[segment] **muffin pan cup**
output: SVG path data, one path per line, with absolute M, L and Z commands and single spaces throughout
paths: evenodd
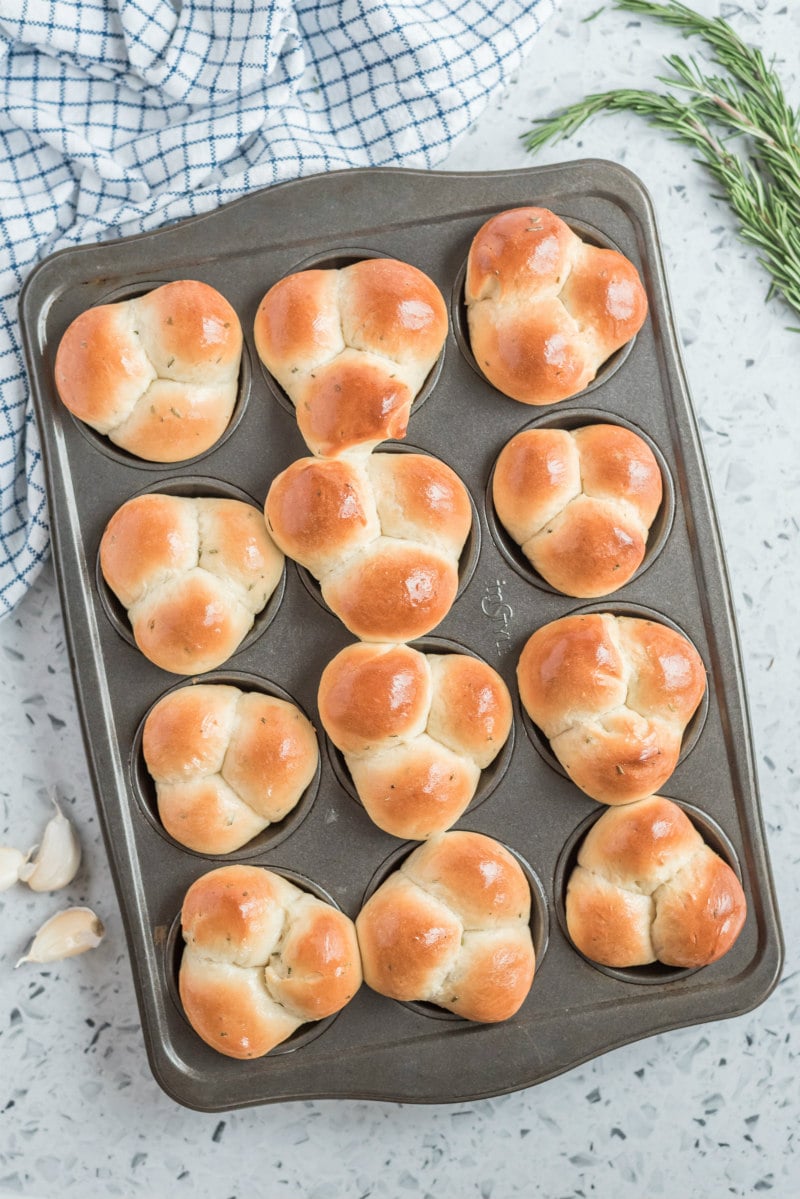
M 641 438 L 652 452 L 658 465 L 662 481 L 662 501 L 649 530 L 643 559 L 628 583 L 639 577 L 657 557 L 669 537 L 675 510 L 675 488 L 661 451 L 642 429 L 629 421 L 594 408 L 573 408 L 567 413 L 559 413 L 560 404 L 554 404 L 521 428 L 519 433 L 542 429 L 557 429 L 569 432 L 591 425 L 612 425 L 625 429 Z M 514 540 L 501 521 L 494 503 L 494 480 L 497 464 L 495 460 L 486 487 L 485 512 L 489 528 L 501 553 L 511 567 L 534 585 L 546 591 L 579 601 L 583 597 L 569 597 L 551 584 L 541 575 L 518 543 Z
M 577 826 L 565 843 L 556 865 L 554 892 L 556 916 L 562 933 L 571 941 L 567 920 L 567 894 L 571 876 L 577 867 L 582 844 L 595 824 L 607 809 L 601 806 Z M 705 967 L 678 967 L 665 964 L 659 960 L 639 966 L 629 967 L 612 967 L 596 961 L 576 948 L 592 967 L 611 976 L 640 986 L 655 985 L 687 977 Z M 681 800 L 671 800 L 685 813 L 708 846 L 732 869 L 741 883 L 742 877 L 741 867 L 732 845 L 721 828 L 705 813 Z
M 502 782 L 513 756 L 516 727 L 516 722 L 512 721 L 509 735 L 490 764 L 481 770 L 475 792 L 456 825 L 463 827 L 464 817 L 485 802 Z M 334 743 L 328 733 L 323 733 L 329 762 L 334 774 L 343 790 L 358 804 L 363 805 L 349 769 L 344 754 Z M 444 655 L 448 654 L 469 655 L 479 660 L 479 656 L 470 647 L 430 635 L 408 643 L 413 649 L 426 655 Z
M 61 251 L 35 268 L 23 290 L 19 312 L 47 476 L 54 559 L 79 710 L 97 805 L 122 914 L 150 1066 L 163 1090 L 187 1106 L 210 1112 L 281 1100 L 334 1097 L 435 1103 L 472 1100 L 528 1087 L 617 1046 L 669 1029 L 744 1013 L 765 999 L 780 976 L 782 943 L 762 824 L 737 635 L 720 538 L 674 326 L 652 206 L 640 182 L 624 168 L 598 160 L 517 171 L 461 174 L 367 168 L 314 176 L 254 194 L 214 212 L 143 236 Z M 473 577 L 432 635 L 471 649 L 501 672 L 513 695 L 516 732 L 510 763 L 496 789 L 456 824 L 495 837 L 520 855 L 540 880 L 549 912 L 556 912 L 556 870 L 568 838 L 598 806 L 544 760 L 523 730 L 515 674 L 519 654 L 534 628 L 587 605 L 538 587 L 509 566 L 488 527 L 485 490 L 497 455 L 511 436 L 544 413 L 569 420 L 571 411 L 589 408 L 644 430 L 660 450 L 675 486 L 675 510 L 667 538 L 651 565 L 597 608 L 647 608 L 683 629 L 702 655 L 709 675 L 708 710 L 700 736 L 661 792 L 696 808 L 720 827 L 740 865 L 749 911 L 742 934 L 726 957 L 701 970 L 639 986 L 596 969 L 575 951 L 556 918 L 529 996 L 513 1020 L 494 1025 L 434 1018 L 363 988 L 336 1019 L 292 1050 L 241 1063 L 215 1053 L 196 1036 L 174 1003 L 174 921 L 188 885 L 224 860 L 186 852 L 159 833 L 135 795 L 131 765 L 139 722 L 159 695 L 182 680 L 147 661 L 108 620 L 94 570 L 102 531 L 113 512 L 136 492 L 199 475 L 197 462 L 157 468 L 101 452 L 58 401 L 53 380 L 55 351 L 66 327 L 83 309 L 155 279 L 200 278 L 220 290 L 239 313 L 253 370 L 246 405 L 235 428 L 202 461 L 202 475 L 263 501 L 273 477 L 307 451 L 293 418 L 268 385 L 252 344 L 253 317 L 268 287 L 303 263 L 352 255 L 352 247 L 409 261 L 433 277 L 451 308 L 451 330 L 429 395 L 412 410 L 407 441 L 446 460 L 469 487 L 482 529 Z M 504 397 L 476 373 L 459 343 L 458 278 L 474 234 L 490 214 L 529 203 L 551 208 L 578 229 L 591 227 L 635 261 L 649 295 L 650 315 L 632 344 L 586 393 L 537 411 Z M 342 787 L 324 750 L 317 796 L 298 828 L 247 861 L 299 875 L 326 891 L 353 919 L 375 874 L 401 843 L 373 825 Z M 293 696 L 321 733 L 315 696 L 323 667 L 353 636 L 309 594 L 296 570 L 289 569 L 271 623 L 217 671 L 255 676 Z
M 535 973 L 539 970 L 548 946 L 550 917 L 545 890 L 534 870 L 517 851 L 506 846 L 526 879 L 530 893 L 530 916 L 528 922 L 535 959 Z M 363 903 L 367 902 L 388 880 L 393 874 L 400 870 L 404 862 L 423 842 L 403 842 L 377 870 L 364 894 Z M 426 1000 L 395 1000 L 391 1001 L 434 1019 L 465 1022 L 463 1017 L 445 1007 Z M 480 832 L 466 821 L 460 821 L 458 827 L 460 831 Z
M 192 686 L 196 683 L 234 687 L 242 693 L 258 693 L 298 706 L 292 696 L 262 677 L 229 671 L 222 669 L 194 677 L 167 690 L 157 698 L 144 715 L 134 736 L 129 759 L 132 793 L 138 799 L 141 811 L 160 835 L 173 844 L 210 862 L 216 860 L 222 865 L 271 852 L 298 827 L 313 805 L 320 782 L 322 746 L 317 736 L 318 761 L 313 776 L 292 807 L 282 819 L 269 823 L 263 831 L 228 853 L 206 854 L 182 844 L 168 832 L 161 820 L 157 785 L 148 770 L 143 749 L 145 725 L 153 709 L 161 700 L 186 686 Z
M 122 465 L 132 464 L 140 469 L 156 471 L 162 473 L 173 465 L 183 467 L 200 464 L 206 455 L 214 451 L 235 431 L 246 409 L 250 392 L 252 372 L 251 358 L 248 343 L 243 340 L 236 397 L 228 423 L 216 441 L 188 458 L 180 459 L 173 463 L 164 463 L 141 457 L 117 444 L 76 416 L 72 416 L 75 426 L 94 446 L 96 450 Z M 91 301 L 93 306 L 123 302 L 156 289 L 171 281 L 165 278 L 154 277 L 111 287 Z M 286 396 L 286 404 L 291 403 Z
M 663 624 L 692 642 L 685 630 L 662 613 L 651 608 L 621 601 L 616 593 L 604 601 L 597 601 L 587 604 L 581 603 L 570 611 L 572 615 L 609 613 L 616 617 L 623 617 Z M 566 778 L 568 774 L 553 749 L 549 740 L 520 702 L 521 724 L 542 759 L 558 773 Z M 692 752 L 702 733 L 711 703 L 708 684 L 693 714 L 685 726 L 682 737 L 678 765 Z

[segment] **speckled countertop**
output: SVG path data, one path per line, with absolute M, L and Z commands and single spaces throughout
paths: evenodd
M 319 1199 L 406 1195 L 490 1199 L 533 1194 L 549 1197 L 751 1196 L 760 1191 L 786 1199 L 800 1194 L 798 1029 L 800 1025 L 798 747 L 797 719 L 798 638 L 792 614 L 800 585 L 797 544 L 800 515 L 800 423 L 795 392 L 800 345 L 789 309 L 766 301 L 767 282 L 754 253 L 736 240 L 733 219 L 691 154 L 631 115 L 599 118 L 579 135 L 540 154 L 538 163 L 597 156 L 622 162 L 642 178 L 655 203 L 678 327 L 719 514 L 743 649 L 762 802 L 787 949 L 783 979 L 769 999 L 748 1016 L 691 1027 L 627 1046 L 528 1091 L 475 1103 L 423 1106 L 334 1101 L 281 1104 L 223 1115 L 198 1114 L 172 1103 L 154 1082 L 147 1065 L 122 927 L 90 789 L 52 570 L 46 569 L 17 612 L 0 623 L 0 842 L 28 847 L 48 817 L 48 791 L 56 785 L 83 834 L 85 862 L 63 901 L 91 905 L 103 916 L 109 932 L 96 952 L 46 968 L 12 968 L 34 929 L 54 908 L 53 898 L 19 889 L 0 897 L 0 1197 L 168 1195 L 218 1199 L 265 1193 Z M 669 32 L 607 9 L 595 16 L 597 0 L 564 0 L 562 13 L 548 24 L 518 79 L 492 105 L 442 166 L 456 170 L 516 168 L 533 164 L 517 139 L 533 118 L 589 91 L 651 83 L 664 53 L 684 45 Z M 704 12 L 727 15 L 743 35 L 773 55 L 795 103 L 800 99 L 800 7 L 775 0 L 748 0 L 740 4 L 697 3 Z

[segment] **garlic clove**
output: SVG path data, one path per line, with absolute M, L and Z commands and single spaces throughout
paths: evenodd
M 26 862 L 26 856 L 13 847 L 0 847 L 0 892 L 7 890 L 19 880 L 20 872 Z
M 44 963 L 59 960 L 86 952 L 100 944 L 105 932 L 103 924 L 93 911 L 86 907 L 71 907 L 62 910 L 51 917 L 39 928 L 26 954 L 16 964 L 16 968 L 25 962 Z
M 35 853 L 35 857 L 20 867 L 19 876 L 32 890 L 40 892 L 57 890 L 65 886 L 73 880 L 81 862 L 81 847 L 74 826 L 63 814 L 57 802 L 53 799 L 55 813 L 46 826 L 40 845 L 29 852 L 29 859 Z

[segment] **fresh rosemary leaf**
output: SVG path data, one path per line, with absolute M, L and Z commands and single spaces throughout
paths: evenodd
M 616 9 L 654 18 L 680 29 L 687 37 L 699 36 L 710 50 L 712 59 L 727 75 L 705 70 L 695 59 L 671 54 L 664 59 L 673 74 L 658 77 L 658 82 L 673 90 L 664 93 L 643 89 L 617 89 L 590 95 L 547 119 L 535 121 L 536 127 L 521 136 L 525 147 L 533 153 L 546 143 L 570 136 L 590 118 L 603 111 L 633 111 L 672 134 L 672 138 L 694 147 L 701 163 L 722 186 L 723 195 L 738 217 L 740 237 L 760 249 L 760 260 L 771 276 L 770 293 L 778 293 L 800 313 L 800 119 L 786 99 L 779 76 L 766 62 L 760 50 L 745 43 L 722 18 L 706 18 L 680 2 L 655 3 L 650 0 L 617 0 Z M 731 149 L 731 137 L 740 137 L 745 156 Z

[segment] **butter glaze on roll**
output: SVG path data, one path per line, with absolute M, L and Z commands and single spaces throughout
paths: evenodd
M 459 558 L 471 528 L 472 512 L 466 488 L 450 468 L 433 456 L 408 453 L 375 453 L 363 459 L 298 459 L 274 479 L 265 503 L 266 525 L 279 548 L 318 578 L 325 601 L 354 635 L 364 641 L 410 641 L 429 632 L 444 619 L 457 595 Z
M 281 579 L 284 558 L 269 536 L 258 508 L 233 498 L 180 497 L 161 493 L 146 493 L 125 502 L 109 520 L 100 544 L 100 566 L 107 585 L 127 610 L 136 644 L 145 656 L 165 670 L 186 675 L 209 671 L 225 662 L 238 648 Z
M 185 946 L 179 971 L 179 993 L 187 1018 L 200 1037 L 220 1054 L 239 1059 L 262 1057 L 307 1022 L 320 1020 L 341 1010 L 359 989 L 362 979 L 358 946 L 353 923 L 344 913 L 271 871 L 257 866 L 229 865 L 203 875 L 188 888 L 180 915 Z
M 659 961 L 670 966 L 692 968 L 708 965 L 726 954 L 739 935 L 746 916 L 746 901 L 740 882 L 729 865 L 707 845 L 687 815 L 674 802 L 657 795 L 624 807 L 606 811 L 588 832 L 579 850 L 578 863 L 567 884 L 566 913 L 569 932 L 576 947 L 592 960 L 611 967 L 626 968 Z
M 210 448 L 228 427 L 237 396 L 242 347 L 242 328 L 233 307 L 214 289 L 201 281 L 181 280 L 166 284 L 131 300 L 96 306 L 79 315 L 66 330 L 56 353 L 55 380 L 60 399 L 75 416 L 120 447 L 147 461 L 174 462 L 188 459 Z
M 602 364 L 637 333 L 647 316 L 647 297 L 635 266 L 621 253 L 584 243 L 559 216 L 544 208 L 524 207 L 504 211 L 489 219 L 476 234 L 469 251 L 465 287 L 470 343 L 475 360 L 488 380 L 504 394 L 525 404 L 540 405 L 561 401 L 582 391 L 595 377 Z
M 154 705 L 144 722 L 142 753 L 156 786 L 159 816 L 167 832 L 180 843 L 200 853 L 222 854 L 234 851 L 293 810 L 316 773 L 319 754 L 313 727 L 296 705 L 271 695 L 224 684 L 196 684 L 169 692 Z
M 353 452 L 368 453 L 382 440 L 404 438 L 412 404 L 443 348 L 448 326 L 446 304 L 436 285 L 421 270 L 397 260 L 368 258 L 338 270 L 311 269 L 284 277 L 266 293 L 256 314 L 254 334 L 258 356 L 294 403 L 299 430 L 313 454 L 330 458 Z
M 519 659 L 517 675 L 521 701 L 532 721 L 542 730 L 562 766 L 574 783 L 590 797 L 604 804 L 625 804 L 654 794 L 673 773 L 679 758 L 684 731 L 703 698 L 706 686 L 705 670 L 699 654 L 684 636 L 663 624 L 639 618 L 614 616 L 611 612 L 569 615 L 539 628 L 528 640 Z
M 513 437 L 499 454 L 493 477 L 493 500 L 498 519 L 540 575 L 561 593 L 582 598 L 604 596 L 625 585 L 642 563 L 647 546 L 648 532 L 662 501 L 663 487 L 660 469 L 651 449 L 641 437 L 621 425 L 595 424 L 569 431 L 547 428 L 525 430 Z
M 505 847 L 484 834 L 455 830 L 435 836 L 417 849 L 374 892 L 355 919 L 366 983 L 374 990 L 395 1000 L 430 1002 L 476 1022 L 497 1022 L 511 1018 L 521 1007 L 531 988 L 535 967 L 535 954 L 529 925 L 531 901 L 529 884 L 518 862 Z
M 461 816 L 475 794 L 482 770 L 491 764 L 509 736 L 512 720 L 511 698 L 502 679 L 488 664 L 465 654 L 424 654 L 408 645 L 358 644 L 346 647 L 326 666 L 320 681 L 318 701 L 321 722 L 332 741 L 342 753 L 367 814 L 383 830 L 402 839 L 425 839 L 450 827 Z

